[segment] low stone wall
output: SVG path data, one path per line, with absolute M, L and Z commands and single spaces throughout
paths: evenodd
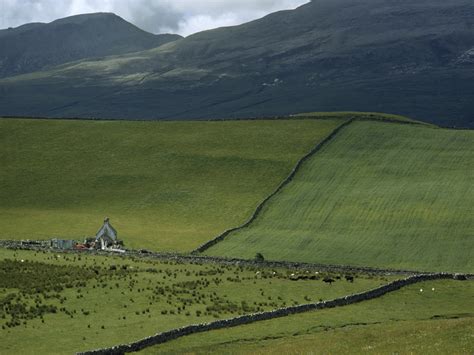
M 89 255 L 106 257 L 111 256 L 127 258 L 136 258 L 153 259 L 161 261 L 172 261 L 180 263 L 207 264 L 213 264 L 235 266 L 241 266 L 259 268 L 279 268 L 295 270 L 322 271 L 337 273 L 363 273 L 383 275 L 411 275 L 424 273 L 428 274 L 430 271 L 418 270 L 417 271 L 411 270 L 388 269 L 342 265 L 321 264 L 300 262 L 280 261 L 261 261 L 232 258 L 217 257 L 191 254 L 163 253 L 148 251 L 127 250 L 122 254 L 98 250 L 66 250 L 29 244 L 24 244 L 20 241 L 16 241 L 0 240 L 0 248 L 15 250 L 21 250 L 44 251 L 53 253 Z
M 329 308 L 340 307 L 380 297 L 386 294 L 416 283 L 432 280 L 449 279 L 454 279 L 459 280 L 466 279 L 465 275 L 442 273 L 436 274 L 424 274 L 412 276 L 368 291 L 347 296 L 328 301 L 309 304 L 278 309 L 271 311 L 241 316 L 225 320 L 220 320 L 212 322 L 187 326 L 160 333 L 146 338 L 130 344 L 119 345 L 111 348 L 101 349 L 80 353 L 81 355 L 108 354 L 121 354 L 139 351 L 148 347 L 164 343 L 182 337 L 193 334 L 243 325 L 265 320 L 273 319 L 310 311 Z
M 302 165 L 331 141 L 332 141 L 339 132 L 354 121 L 365 121 L 389 123 L 412 125 L 423 125 L 423 123 L 408 121 L 398 121 L 394 119 L 379 119 L 368 117 L 354 117 L 348 120 L 335 129 L 331 134 L 313 148 L 311 151 L 298 161 L 288 177 L 280 184 L 274 192 L 267 197 L 259 204 L 249 220 L 240 226 L 229 229 L 225 231 L 213 239 L 205 243 L 193 251 L 193 253 L 201 253 L 222 241 L 230 234 L 245 228 L 255 221 L 266 203 L 283 189 L 287 185 L 293 180 Z M 312 118 L 311 116 L 299 116 L 295 118 L 305 119 Z
M 287 185 L 292 181 L 303 164 L 330 142 L 340 131 L 356 120 L 353 118 L 348 120 L 336 128 L 333 132 L 317 145 L 307 154 L 299 160 L 287 178 L 278 186 L 276 190 L 264 199 L 257 207 L 252 215 L 245 223 L 240 226 L 229 229 L 225 231 L 213 239 L 205 243 L 193 251 L 194 254 L 203 252 L 225 239 L 230 234 L 248 227 L 259 215 L 266 203 L 282 190 Z
M 273 269 L 278 268 L 293 270 L 314 271 L 318 271 L 334 273 L 349 273 L 347 274 L 360 273 L 382 275 L 405 275 L 428 274 L 435 274 L 435 272 L 426 270 L 408 270 L 367 267 L 347 265 L 338 265 L 283 261 L 261 261 L 233 258 L 215 257 L 211 256 L 170 253 L 163 253 L 148 251 L 127 250 L 123 253 L 116 253 L 108 251 L 94 250 L 67 250 L 38 246 L 29 244 L 25 245 L 20 241 L 0 240 L 0 248 L 15 250 L 26 250 L 42 252 L 110 257 L 110 256 L 126 258 L 139 258 L 156 260 L 161 261 L 171 261 L 184 264 L 186 263 L 197 264 L 211 264 Z M 474 274 L 466 274 L 468 278 L 474 278 Z

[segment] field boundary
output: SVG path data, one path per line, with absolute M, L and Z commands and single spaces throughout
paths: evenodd
M 293 114 L 294 115 L 280 116 L 246 117 L 242 118 L 219 118 L 197 119 L 186 119 L 182 120 L 170 119 L 118 119 L 106 118 L 84 117 L 42 117 L 26 116 L 6 115 L 0 116 L 0 120 L 26 120 L 49 121 L 85 121 L 98 122 L 102 121 L 107 122 L 189 122 L 208 122 L 212 123 L 225 122 L 262 121 L 305 120 L 337 120 L 348 119 L 348 117 L 314 116 L 309 115 Z M 472 131 L 474 128 L 472 127 L 443 126 L 423 121 L 418 121 L 414 119 L 411 121 L 406 121 L 388 118 L 381 118 L 371 117 L 370 114 L 366 116 L 361 115 L 353 117 L 354 120 L 361 121 L 388 123 L 394 124 L 415 125 L 427 128 L 440 129 L 447 129 L 457 131 Z M 377 112 L 372 114 L 376 116 Z M 410 117 L 405 117 L 409 119 Z
M 250 117 L 242 118 L 217 118 L 186 120 L 160 119 L 118 119 L 87 117 L 46 117 L 24 116 L 0 116 L 0 120 L 5 120 L 9 119 L 18 120 L 32 120 L 45 121 L 49 120 L 54 121 L 94 121 L 117 122 L 230 122 L 253 121 L 269 121 L 292 120 L 346 120 L 351 118 L 350 114 L 347 114 L 347 117 L 337 116 L 313 116 L 309 115 L 295 114 L 296 115 L 276 116 Z M 401 120 L 386 118 L 377 118 L 378 113 L 373 113 L 374 116 L 370 116 L 370 113 L 366 115 L 356 115 L 359 113 L 354 111 L 353 119 L 363 121 L 369 121 L 417 125 L 428 127 L 439 127 L 437 126 L 426 122 L 414 120 Z M 410 119 L 410 117 L 405 118 Z
M 190 325 L 157 334 L 129 344 L 125 344 L 107 348 L 78 353 L 80 355 L 96 355 L 122 354 L 136 352 L 152 346 L 162 344 L 188 335 L 249 324 L 261 321 L 268 320 L 311 311 L 345 306 L 381 297 L 387 294 L 398 290 L 407 286 L 422 282 L 436 280 L 448 279 L 459 280 L 467 280 L 469 276 L 461 274 L 438 273 L 436 274 L 423 274 L 411 276 L 404 279 L 398 280 L 371 290 L 334 299 L 333 300 L 277 309 L 272 311 L 264 312 L 241 316 L 233 318 L 206 323 Z
M 335 129 L 324 139 L 320 142 L 308 153 L 300 159 L 290 173 L 288 177 L 283 180 L 278 187 L 259 204 L 257 206 L 250 218 L 240 226 L 231 228 L 226 230 L 213 239 L 203 244 L 194 250 L 192 254 L 202 253 L 223 240 L 232 233 L 243 229 L 249 226 L 256 220 L 265 205 L 286 186 L 293 181 L 294 178 L 301 168 L 303 164 L 335 138 L 343 129 L 351 124 L 358 119 L 354 118 L 350 118 L 344 122 Z
M 364 266 L 324 264 L 286 261 L 270 260 L 258 261 L 250 259 L 229 258 L 214 256 L 158 252 L 143 249 L 141 250 L 126 250 L 122 253 L 116 253 L 107 251 L 95 250 L 68 250 L 39 246 L 43 241 L 26 241 L 0 240 L 0 248 L 11 250 L 19 250 L 38 251 L 54 253 L 84 255 L 104 257 L 112 257 L 150 259 L 162 261 L 172 261 L 180 263 L 205 264 L 213 264 L 237 266 L 243 266 L 259 268 L 266 268 L 270 269 L 279 268 L 295 270 L 301 270 L 322 271 L 338 273 L 362 273 L 384 275 L 403 275 L 426 274 L 436 273 L 436 271 L 420 270 L 408 270 L 370 267 Z

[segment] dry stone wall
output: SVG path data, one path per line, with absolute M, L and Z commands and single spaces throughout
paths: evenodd
M 149 347 L 167 342 L 185 336 L 198 333 L 244 325 L 260 321 L 273 319 L 310 311 L 344 306 L 380 297 L 386 294 L 416 283 L 433 280 L 448 279 L 462 280 L 467 279 L 467 275 L 443 273 L 425 274 L 411 276 L 368 291 L 339 298 L 333 300 L 297 306 L 283 308 L 272 311 L 241 316 L 225 320 L 220 320 L 212 322 L 187 326 L 156 334 L 133 343 L 129 344 L 120 345 L 110 348 L 94 350 L 78 354 L 82 355 L 109 355 L 122 354 L 139 351 Z
M 162 253 L 145 250 L 126 250 L 123 254 L 119 254 L 112 252 L 97 250 L 72 250 L 56 249 L 35 244 L 18 241 L 14 241 L 0 240 L 0 248 L 16 250 L 30 250 L 69 254 L 77 254 L 103 256 L 112 256 L 127 258 L 139 258 L 152 259 L 164 261 L 174 261 L 180 263 L 207 264 L 214 264 L 234 266 L 241 266 L 259 268 L 280 268 L 296 270 L 323 271 L 338 273 L 364 273 L 386 275 L 410 275 L 430 272 L 409 270 L 389 269 L 366 267 L 309 263 L 284 261 L 261 261 L 232 258 L 216 257 L 192 254 Z
M 205 243 L 193 251 L 195 254 L 204 252 L 205 251 L 223 240 L 232 233 L 248 227 L 259 215 L 266 203 L 282 190 L 287 185 L 292 182 L 298 172 L 301 168 L 303 164 L 330 142 L 346 127 L 355 121 L 365 121 L 402 124 L 409 125 L 423 125 L 422 123 L 409 121 L 398 121 L 389 119 L 375 118 L 371 118 L 369 114 L 367 117 L 354 117 L 349 119 L 336 128 L 333 132 L 322 141 L 314 147 L 311 151 L 298 161 L 288 177 L 280 184 L 274 192 L 267 197 L 259 204 L 249 220 L 240 226 L 229 229 L 225 231 L 213 239 Z M 311 116 L 306 117 L 302 116 L 296 118 L 305 119 L 311 118 Z
M 259 204 L 249 220 L 239 227 L 232 228 L 225 231 L 215 238 L 198 247 L 193 253 L 201 253 L 222 241 L 230 234 L 248 227 L 259 215 L 266 203 L 270 200 L 277 194 L 287 185 L 293 180 L 297 173 L 301 168 L 303 164 L 330 142 L 343 129 L 354 121 L 354 119 L 349 119 L 339 126 L 328 136 L 322 141 L 314 147 L 311 151 L 298 161 L 288 177 L 281 183 L 273 193 L 268 196 Z

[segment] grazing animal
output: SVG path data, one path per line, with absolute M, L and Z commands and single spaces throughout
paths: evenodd
M 354 281 L 354 277 L 349 275 L 346 275 L 345 277 L 346 281 L 353 283 Z
M 326 276 L 323 280 L 323 282 L 328 283 L 331 285 L 334 281 L 335 283 L 335 280 L 331 278 L 327 277 Z

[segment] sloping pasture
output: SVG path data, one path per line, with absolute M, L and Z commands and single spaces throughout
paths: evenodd
M 304 164 L 294 180 L 265 205 L 257 219 L 248 227 L 231 234 L 222 242 L 208 250 L 206 254 L 231 257 L 252 258 L 258 253 L 262 253 L 266 259 L 424 270 L 463 271 L 472 272 L 474 268 L 474 209 L 474 132 L 437 129 L 414 125 L 356 121 L 338 134 L 336 138 Z

